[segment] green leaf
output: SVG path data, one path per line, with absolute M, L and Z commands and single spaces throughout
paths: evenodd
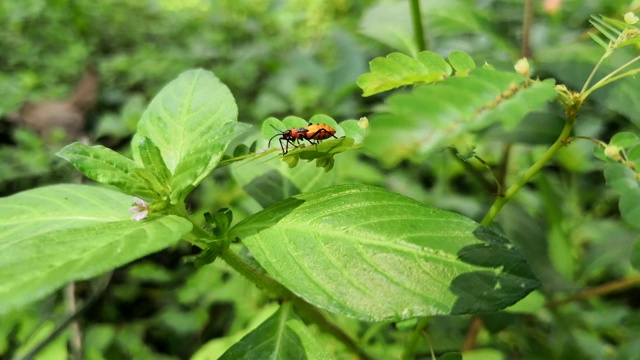
M 127 158 L 112 150 L 101 145 L 91 146 L 76 142 L 66 146 L 57 153 L 58 156 L 68 161 L 87 177 L 98 182 L 114 186 L 129 194 L 149 198 L 158 199 L 159 195 L 148 183 L 146 179 L 153 178 L 153 174 L 147 173 L 132 160 Z
M 144 137 L 138 145 L 138 149 L 144 168 L 154 174 L 160 184 L 168 188 L 171 181 L 171 174 L 169 170 L 166 166 L 162 158 L 161 152 L 151 139 Z
M 621 132 L 615 134 L 610 140 L 609 144 L 612 145 L 618 146 L 622 148 L 628 148 L 632 146 L 638 145 L 640 142 L 640 138 L 635 134 L 631 132 Z
M 640 186 L 633 171 L 624 165 L 617 163 L 608 163 L 605 168 L 604 174 L 606 179 L 607 185 L 611 186 L 620 196 L 619 209 L 622 217 L 633 229 L 640 229 Z
M 590 23 L 601 33 L 608 39 L 611 41 L 615 41 L 617 37 L 621 34 L 621 31 L 617 29 L 611 24 L 604 21 L 599 17 L 591 16 Z
M 464 216 L 426 206 L 409 198 L 374 187 L 361 185 L 341 185 L 294 196 L 240 222 L 229 232 L 232 239 L 238 236 L 268 273 L 300 297 L 319 307 L 367 321 L 400 320 L 435 314 L 456 314 L 498 310 L 514 303 L 537 287 L 538 283 L 522 256 L 503 239 Z
M 361 75 L 357 81 L 357 85 L 363 89 L 363 96 L 369 96 L 399 87 L 423 83 L 432 83 L 442 79 L 445 75 L 449 75 L 450 71 L 450 67 L 443 66 L 442 63 L 446 64 L 440 55 L 432 52 L 421 52 L 416 59 L 400 53 L 392 53 L 383 58 L 383 57 L 376 58 L 370 62 L 370 66 L 371 72 Z M 444 72 L 443 69 L 449 70 L 449 72 Z
M 251 359 L 290 359 L 294 360 L 303 359 L 331 359 L 329 355 L 316 341 L 315 337 L 309 331 L 306 326 L 293 311 L 290 303 L 285 303 L 268 319 L 257 328 L 244 337 L 221 356 L 220 360 Z
M 588 33 L 589 36 L 599 45 L 605 50 L 608 50 L 609 45 L 598 36 L 597 34 L 593 33 Z
M 456 74 L 461 74 L 466 75 L 470 71 L 476 68 L 476 65 L 472 57 L 465 53 L 461 51 L 453 51 L 449 56 L 449 61 L 456 72 Z
M 159 149 L 166 166 L 172 174 L 171 183 L 171 203 L 178 203 L 213 170 L 221 159 L 226 148 L 232 139 L 245 129 L 246 125 L 237 123 L 237 106 L 229 89 L 210 72 L 202 70 L 192 70 L 184 73 L 161 90 L 148 107 L 138 125 L 138 130 L 132 141 L 133 158 L 142 164 L 142 158 L 138 144 L 147 136 Z
M 469 77 L 450 77 L 436 84 L 418 87 L 410 93 L 398 94 L 389 97 L 386 101 L 389 113 L 383 113 L 372 117 L 370 131 L 364 143 L 368 150 L 387 166 L 392 166 L 405 159 L 417 158 L 422 159 L 439 149 L 450 145 L 464 132 L 479 131 L 501 123 L 507 130 L 515 128 L 527 114 L 540 109 L 557 96 L 554 87 L 553 81 L 529 81 L 515 73 L 477 69 L 470 72 Z M 472 148 L 473 143 L 466 146 Z
M 0 314 L 39 299 L 70 281 L 89 279 L 134 260 L 167 247 L 175 242 L 192 227 L 190 222 L 175 216 L 158 217 L 139 222 L 129 219 L 128 209 L 133 201 L 130 196 L 108 189 L 84 185 L 57 185 L 35 189 L 0 199 L 0 285 Z

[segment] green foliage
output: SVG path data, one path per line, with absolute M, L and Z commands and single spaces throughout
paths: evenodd
M 285 304 L 257 328 L 247 335 L 222 355 L 220 359 L 258 358 L 281 359 L 298 359 L 302 358 L 325 359 L 331 359 L 329 355 L 317 342 L 304 324 L 293 311 L 290 304 Z
M 140 144 L 148 136 L 162 151 L 162 159 L 173 176 L 168 184 L 172 203 L 178 203 L 216 167 L 230 141 L 247 127 L 237 123 L 237 107 L 234 99 L 227 87 L 209 72 L 198 70 L 185 73 L 169 84 L 154 98 L 138 124 L 138 130 L 132 140 L 132 147 L 134 158 L 139 163 L 143 163 L 147 169 Z
M 301 118 L 294 116 L 288 116 L 281 121 L 275 118 L 269 118 L 264 121 L 262 127 L 262 134 L 269 140 L 267 145 L 277 142 L 283 152 L 283 156 L 282 160 L 291 168 L 296 167 L 300 159 L 311 161 L 316 160 L 316 166 L 320 168 L 324 168 L 326 172 L 330 171 L 334 165 L 334 156 L 356 146 L 356 140 L 363 140 L 366 128 L 361 127 L 355 120 L 347 120 L 339 125 L 334 119 L 326 115 L 318 114 L 312 117 L 307 121 Z M 287 141 L 283 135 L 285 131 L 297 128 L 304 128 L 312 124 L 326 125 L 335 130 L 335 134 L 327 139 L 318 144 L 312 144 L 310 141 L 301 139 L 292 141 Z M 347 132 L 342 127 L 343 123 L 346 127 Z M 311 138 L 314 142 L 318 142 L 315 138 Z M 309 144 L 304 144 L 305 140 Z
M 9 310 L 43 297 L 69 281 L 88 279 L 109 270 L 166 247 L 178 241 L 180 237 L 191 229 L 191 223 L 176 216 L 160 217 L 148 222 L 140 223 L 130 220 L 126 210 L 131 202 L 131 197 L 110 190 L 80 185 L 57 185 L 32 190 L 1 199 L 0 204 L 0 226 L 3 230 L 0 241 L 3 250 L 0 259 L 0 280 L 3 284 L 0 294 L 3 300 L 0 306 L 0 313 L 5 313 Z
M 507 247 L 504 240 L 484 237 L 479 225 L 459 215 L 427 207 L 410 199 L 377 188 L 353 185 L 327 188 L 292 197 L 242 221 L 231 230 L 232 237 L 241 239 L 261 265 L 276 279 L 304 299 L 325 309 L 369 321 L 391 320 L 396 321 L 425 315 L 493 311 L 514 303 L 538 285 L 521 258 L 512 267 L 505 264 L 516 259 L 517 253 Z
M 425 51 L 418 54 L 416 59 L 400 53 L 392 53 L 383 58 L 376 58 L 370 62 L 370 66 L 371 72 L 361 75 L 357 81 L 358 86 L 363 89 L 363 96 L 369 96 L 403 86 L 421 84 L 427 84 L 436 82 L 451 74 L 451 67 L 442 57 L 435 53 L 430 51 Z
M 552 80 L 532 81 L 517 74 L 483 69 L 471 71 L 468 77 L 456 77 L 448 78 L 433 86 L 418 87 L 411 92 L 393 95 L 387 99 L 388 112 L 372 117 L 371 122 L 375 124 L 365 142 L 369 151 L 387 166 L 393 166 L 405 159 L 423 159 L 440 148 L 454 144 L 460 134 L 482 130 L 498 124 L 512 130 L 528 113 L 541 109 L 556 96 Z M 472 147 L 473 143 L 466 142 L 465 146 Z
M 119 0 L 106 2 L 27 0 L 1 6 L 0 47 L 12 50 L 0 53 L 0 188 L 7 197 L 0 198 L 0 357 L 76 358 L 318 358 L 565 359 L 636 359 L 640 318 L 633 304 L 633 287 L 640 283 L 639 181 L 638 19 L 623 3 L 546 2 L 543 8 L 524 9 L 519 2 L 417 1 L 289 1 L 260 0 L 136 3 Z M 100 90 L 95 108 L 84 114 L 86 138 L 58 150 L 67 134 L 57 130 L 48 138 L 29 130 L 22 103 L 56 99 L 69 105 L 77 94 L 71 87 L 89 62 L 100 71 Z M 10 195 L 42 184 L 81 181 L 60 159 L 51 159 L 56 152 L 90 178 L 121 192 L 89 185 L 57 185 Z M 73 286 L 66 286 L 64 299 L 55 290 L 73 280 L 80 314 L 71 311 Z M 55 331 L 72 317 L 82 322 L 81 330 Z M 335 129 L 336 136 L 307 137 L 320 126 Z M 82 353 L 65 343 L 83 337 Z M 413 33 L 421 20 L 425 36 Z M 89 279 L 112 270 L 114 276 Z

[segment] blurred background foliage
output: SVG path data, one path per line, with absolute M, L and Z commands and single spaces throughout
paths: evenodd
M 265 117 L 295 115 L 306 119 L 320 112 L 341 120 L 368 116 L 375 127 L 375 111 L 384 108 L 385 94 L 363 98 L 355 83 L 371 59 L 396 51 L 415 54 L 408 1 L 375 0 L 104 0 L 12 0 L 0 2 L 0 156 L 0 195 L 51 183 L 78 181 L 74 171 L 51 155 L 74 137 L 56 131 L 43 135 L 41 129 L 25 126 L 25 103 L 41 104 L 53 100 L 70 102 L 85 69 L 95 65 L 99 87 L 93 107 L 83 114 L 83 139 L 129 153 L 128 142 L 145 107 L 162 86 L 187 69 L 200 67 L 212 70 L 233 92 L 240 109 L 239 120 L 259 127 Z M 568 291 L 601 284 L 633 274 L 630 256 L 638 235 L 619 219 L 616 194 L 604 185 L 603 164 L 593 158 L 591 142 L 577 142 L 562 150 L 554 161 L 500 213 L 498 221 L 507 235 L 521 248 L 544 287 L 519 308 L 495 314 L 432 318 L 427 328 L 435 354 L 463 349 L 477 321 L 483 324 L 469 359 L 640 359 L 640 297 L 636 287 L 590 301 L 543 307 L 544 301 Z M 109 285 L 81 319 L 86 359 L 140 358 L 167 359 L 213 359 L 277 309 L 257 288 L 219 262 L 199 268 L 192 267 L 194 250 L 184 243 L 113 272 Z M 231 207 L 237 220 L 260 209 L 260 175 L 280 174 L 291 184 L 279 197 L 346 181 L 380 185 L 428 204 L 480 219 L 492 201 L 491 179 L 482 165 L 462 162 L 447 151 L 422 159 L 407 160 L 388 170 L 374 153 L 364 151 L 341 154 L 330 174 L 303 162 L 292 170 L 277 160 L 221 169 L 208 178 L 189 198 L 193 211 L 202 212 Z M 421 2 L 428 50 L 447 56 L 453 50 L 466 51 L 480 64 L 487 62 L 499 69 L 510 69 L 521 53 L 523 0 L 440 0 Z M 538 77 L 552 77 L 573 88 L 581 86 L 602 52 L 589 38 L 589 18 L 593 13 L 618 18 L 627 11 L 639 11 L 640 1 L 557 1 L 535 2 L 529 46 Z M 528 116 L 513 130 L 493 128 L 484 133 L 475 150 L 510 183 L 554 141 L 563 124 L 560 106 L 554 105 Z M 637 79 L 628 79 L 596 93 L 582 111 L 574 133 L 607 140 L 618 131 L 638 132 L 640 122 L 640 89 Z M 0 319 L 0 358 L 24 352 L 48 335 L 67 313 L 62 293 Z M 334 315 L 333 319 L 381 359 L 399 358 L 413 324 L 367 324 Z M 68 358 L 69 328 L 39 355 L 41 359 Z M 352 357 L 343 346 L 313 328 L 320 342 L 338 359 Z M 77 283 L 79 298 L 92 297 L 96 284 Z M 611 60 L 611 68 L 627 60 L 636 49 L 630 49 Z M 417 354 L 430 359 L 429 342 L 423 341 Z M 251 144 L 252 137 L 237 142 Z

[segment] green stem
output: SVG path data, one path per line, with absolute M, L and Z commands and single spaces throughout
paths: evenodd
M 428 323 L 429 319 L 428 317 L 424 317 L 419 320 L 414 330 L 411 334 L 408 340 L 403 352 L 402 359 L 408 360 L 410 359 L 414 359 L 415 350 L 417 346 L 418 341 L 421 337 L 421 333 Z
M 358 355 L 360 359 L 369 360 L 374 360 L 375 358 L 365 352 L 354 339 L 349 336 L 345 331 L 334 323 L 327 319 L 325 315 L 320 310 L 301 299 L 297 297 L 293 299 L 293 304 L 297 314 L 307 323 L 314 323 L 323 331 L 331 335 L 345 345 L 353 352 Z
M 419 0 L 410 0 L 412 20 L 415 39 L 416 44 L 419 51 L 423 51 L 426 50 L 427 46 L 424 36 L 424 32 L 422 22 Z
M 585 82 L 581 91 L 579 93 L 584 94 L 589 84 L 604 61 L 610 55 L 610 51 L 606 51 L 595 66 L 594 67 L 588 78 Z
M 640 56 L 638 56 L 623 65 L 614 71 L 608 74 L 587 90 L 583 90 L 581 96 L 582 100 L 586 99 L 590 93 L 612 82 L 620 79 L 625 77 L 634 75 L 640 71 L 640 69 L 634 69 L 627 72 L 623 74 L 616 76 L 616 75 L 625 68 L 631 65 L 636 61 L 640 60 Z
M 279 283 L 273 279 L 265 272 L 260 268 L 254 265 L 239 255 L 229 248 L 222 251 L 220 256 L 227 264 L 254 283 L 259 288 L 263 290 L 270 295 L 283 300 L 292 299 L 296 296 Z
M 517 182 L 507 189 L 503 197 L 498 197 L 493 204 L 481 222 L 482 226 L 489 226 L 494 220 L 504 205 L 530 180 L 533 176 L 537 174 L 546 163 L 551 160 L 561 147 L 566 144 L 566 140 L 569 136 L 573 127 L 575 120 L 575 115 L 569 115 L 562 131 L 558 138 L 550 148 L 544 153 L 540 159 L 533 164 Z

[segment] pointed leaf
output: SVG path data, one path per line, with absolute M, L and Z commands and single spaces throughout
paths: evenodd
M 171 178 L 171 174 L 164 162 L 159 148 L 154 144 L 152 140 L 145 136 L 138 145 L 139 152 L 144 168 L 154 174 L 158 181 L 167 188 L 169 186 Z
M 135 162 L 106 147 L 98 145 L 92 147 L 76 142 L 66 146 L 57 153 L 58 156 L 68 161 L 87 177 L 98 182 L 114 186 L 129 194 L 149 198 L 159 198 L 159 195 L 148 185 L 144 178 L 135 170 L 142 170 Z
M 251 359 L 264 359 L 281 360 L 289 359 L 293 360 L 304 359 L 331 359 L 329 355 L 318 343 L 306 326 L 292 310 L 291 305 L 286 303 L 268 319 L 257 328 L 244 337 L 221 356 L 220 360 Z
M 191 230 L 191 223 L 177 216 L 165 216 L 139 222 L 129 219 L 128 209 L 132 201 L 131 197 L 112 190 L 84 185 L 58 185 L 35 189 L 0 199 L 0 299 L 0 314 L 41 298 L 70 281 L 89 279 L 134 260 L 167 247 L 179 240 L 181 236 Z
M 294 196 L 240 222 L 229 232 L 232 239 L 238 236 L 268 273 L 300 297 L 322 308 L 368 321 L 399 320 L 428 315 L 494 311 L 514 303 L 539 285 L 523 257 L 502 238 L 483 228 L 468 218 L 449 212 L 429 207 L 413 200 L 375 187 L 360 185 L 342 185 Z
M 247 126 L 237 123 L 237 106 L 229 89 L 210 72 L 202 70 L 192 70 L 184 73 L 161 90 L 148 107 L 138 125 L 138 130 L 132 141 L 132 148 L 135 160 L 142 164 L 140 151 L 138 145 L 144 137 L 148 137 L 159 148 L 166 166 L 172 174 L 171 187 L 172 191 L 171 198 L 173 203 L 180 201 L 214 169 L 222 157 L 226 148 L 232 139 Z
M 588 33 L 589 36 L 598 44 L 605 50 L 608 50 L 609 45 L 596 34 L 592 33 Z
M 605 22 L 598 17 L 592 15 L 590 22 L 595 28 L 607 38 L 611 41 L 615 41 L 618 36 L 621 32 L 615 28 L 611 25 Z

